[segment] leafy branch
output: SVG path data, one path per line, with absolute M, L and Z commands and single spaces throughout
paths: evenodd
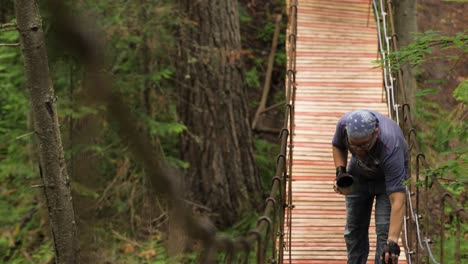
M 459 60 L 468 50 L 468 38 L 467 31 L 458 33 L 452 36 L 442 36 L 439 32 L 430 30 L 422 33 L 415 34 L 415 42 L 404 47 L 400 47 L 398 51 L 390 52 L 385 62 L 390 62 L 392 72 L 396 72 L 405 64 L 409 63 L 413 66 L 419 65 L 426 60 L 425 56 L 432 53 L 434 47 L 439 47 L 442 49 L 457 49 L 461 50 L 461 54 L 457 56 L 446 56 L 452 60 Z

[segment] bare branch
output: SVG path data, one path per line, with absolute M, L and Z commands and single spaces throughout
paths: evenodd
M 9 28 L 15 28 L 15 30 L 17 26 L 16 23 L 7 23 L 3 24 L 0 24 L 0 29 Z
M 212 209 L 208 207 L 202 205 L 189 200 L 183 199 L 183 201 L 195 207 L 203 209 L 208 212 L 212 212 Z
M 0 43 L 0 48 L 1 46 L 10 47 L 19 47 L 20 45 L 20 43 Z
M 17 28 L 5 28 L 1 29 L 0 27 L 0 32 L 15 31 L 17 31 Z
M 135 241 L 130 239 L 131 238 L 126 237 L 123 235 L 114 230 L 112 230 L 112 235 L 113 233 L 114 237 L 120 240 L 127 242 L 127 243 L 139 248 L 144 248 L 144 246 L 139 243 Z
M 264 113 L 274 109 L 281 106 L 284 106 L 285 102 L 283 101 L 278 103 L 277 103 L 268 107 L 264 109 L 263 110 L 261 113 Z
M 16 137 L 15 139 L 19 139 L 33 134 L 36 132 L 32 131 L 34 132 L 30 132 Z

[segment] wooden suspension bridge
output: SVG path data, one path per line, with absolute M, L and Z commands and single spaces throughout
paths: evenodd
M 346 263 L 346 247 L 343 236 L 345 221 L 345 197 L 334 193 L 332 186 L 335 176 L 335 172 L 331 149 L 331 142 L 338 119 L 346 112 L 358 109 L 372 109 L 388 115 L 387 99 L 383 86 L 382 69 L 375 62 L 379 57 L 377 28 L 372 7 L 372 2 L 367 0 L 298 0 L 297 5 L 296 69 L 296 87 L 293 142 L 292 189 L 292 224 L 284 229 L 291 229 L 291 244 L 285 246 L 284 263 L 289 263 L 289 256 L 292 263 L 333 264 Z M 370 231 L 370 251 L 368 263 L 374 263 L 375 245 L 376 238 L 374 220 L 372 216 Z M 405 255 L 402 251 L 399 263 L 404 263 Z

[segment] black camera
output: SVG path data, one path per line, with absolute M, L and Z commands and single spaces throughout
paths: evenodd
M 346 173 L 346 168 L 343 166 L 339 166 L 341 167 L 337 167 L 336 172 L 336 178 L 337 186 L 341 188 L 343 188 L 350 187 L 354 182 L 353 176 L 350 174 Z

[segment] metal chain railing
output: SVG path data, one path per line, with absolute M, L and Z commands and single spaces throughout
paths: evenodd
M 394 78 L 391 69 L 392 69 L 390 60 L 388 58 L 391 51 L 390 43 L 391 39 L 387 34 L 387 28 L 386 13 L 384 9 L 382 4 L 382 0 L 380 0 L 380 4 L 376 4 L 376 0 L 373 0 L 373 5 L 375 17 L 377 21 L 378 41 L 380 54 L 383 65 L 383 77 L 387 98 L 387 103 L 389 116 L 391 119 L 395 115 L 396 122 L 399 122 L 398 110 L 398 106 L 395 101 Z
M 295 123 L 294 118 L 294 111 L 296 91 L 296 49 L 297 27 L 297 0 L 293 0 L 288 3 L 290 4 L 288 18 L 289 16 L 288 29 L 288 40 L 289 44 L 287 52 L 288 63 L 286 84 L 287 90 L 287 96 L 286 100 L 289 111 L 289 116 L 285 116 L 285 125 L 288 125 L 290 135 L 288 149 L 289 147 L 288 160 L 288 169 L 285 173 L 287 186 L 287 195 L 285 207 L 286 207 L 286 213 L 288 238 L 287 243 L 283 243 L 283 249 L 288 251 L 288 263 L 291 263 L 292 259 L 291 241 L 292 237 L 292 211 L 295 207 L 292 203 L 292 176 L 293 152 L 294 146 L 293 141 L 294 127 Z
M 412 122 L 410 107 L 407 101 L 403 79 L 403 74 L 400 68 L 396 73 L 396 77 L 393 77 L 389 53 L 397 51 L 397 37 L 393 21 L 392 0 L 373 0 L 373 4 L 378 27 L 379 39 L 379 46 L 384 74 L 384 80 L 389 106 L 389 111 L 394 113 L 396 120 L 402 128 L 407 130 L 407 140 L 409 147 L 410 160 L 409 173 L 411 180 L 407 188 L 407 211 L 404 221 L 404 245 L 408 263 L 445 263 L 444 243 L 447 236 L 445 227 L 447 214 L 445 207 L 447 203 L 451 210 L 451 216 L 455 218 L 456 227 L 454 257 L 455 263 L 461 263 L 460 246 L 460 240 L 465 238 L 461 231 L 461 226 L 466 223 L 468 215 L 463 207 L 459 205 L 450 192 L 444 188 L 435 175 L 428 173 L 431 169 L 422 152 L 416 137 L 416 131 Z M 438 260 L 431 246 L 435 241 L 430 237 L 438 237 L 439 253 Z M 396 104 L 395 97 L 396 90 L 401 96 L 402 104 Z M 434 214 L 434 210 L 439 205 L 439 220 Z M 438 200 L 439 204 L 435 205 L 431 200 Z M 438 233 L 435 232 L 435 225 L 440 228 Z M 401 110 L 402 120 L 398 119 Z M 386 34 L 389 30 L 391 35 Z M 423 182 L 420 181 L 423 176 Z

